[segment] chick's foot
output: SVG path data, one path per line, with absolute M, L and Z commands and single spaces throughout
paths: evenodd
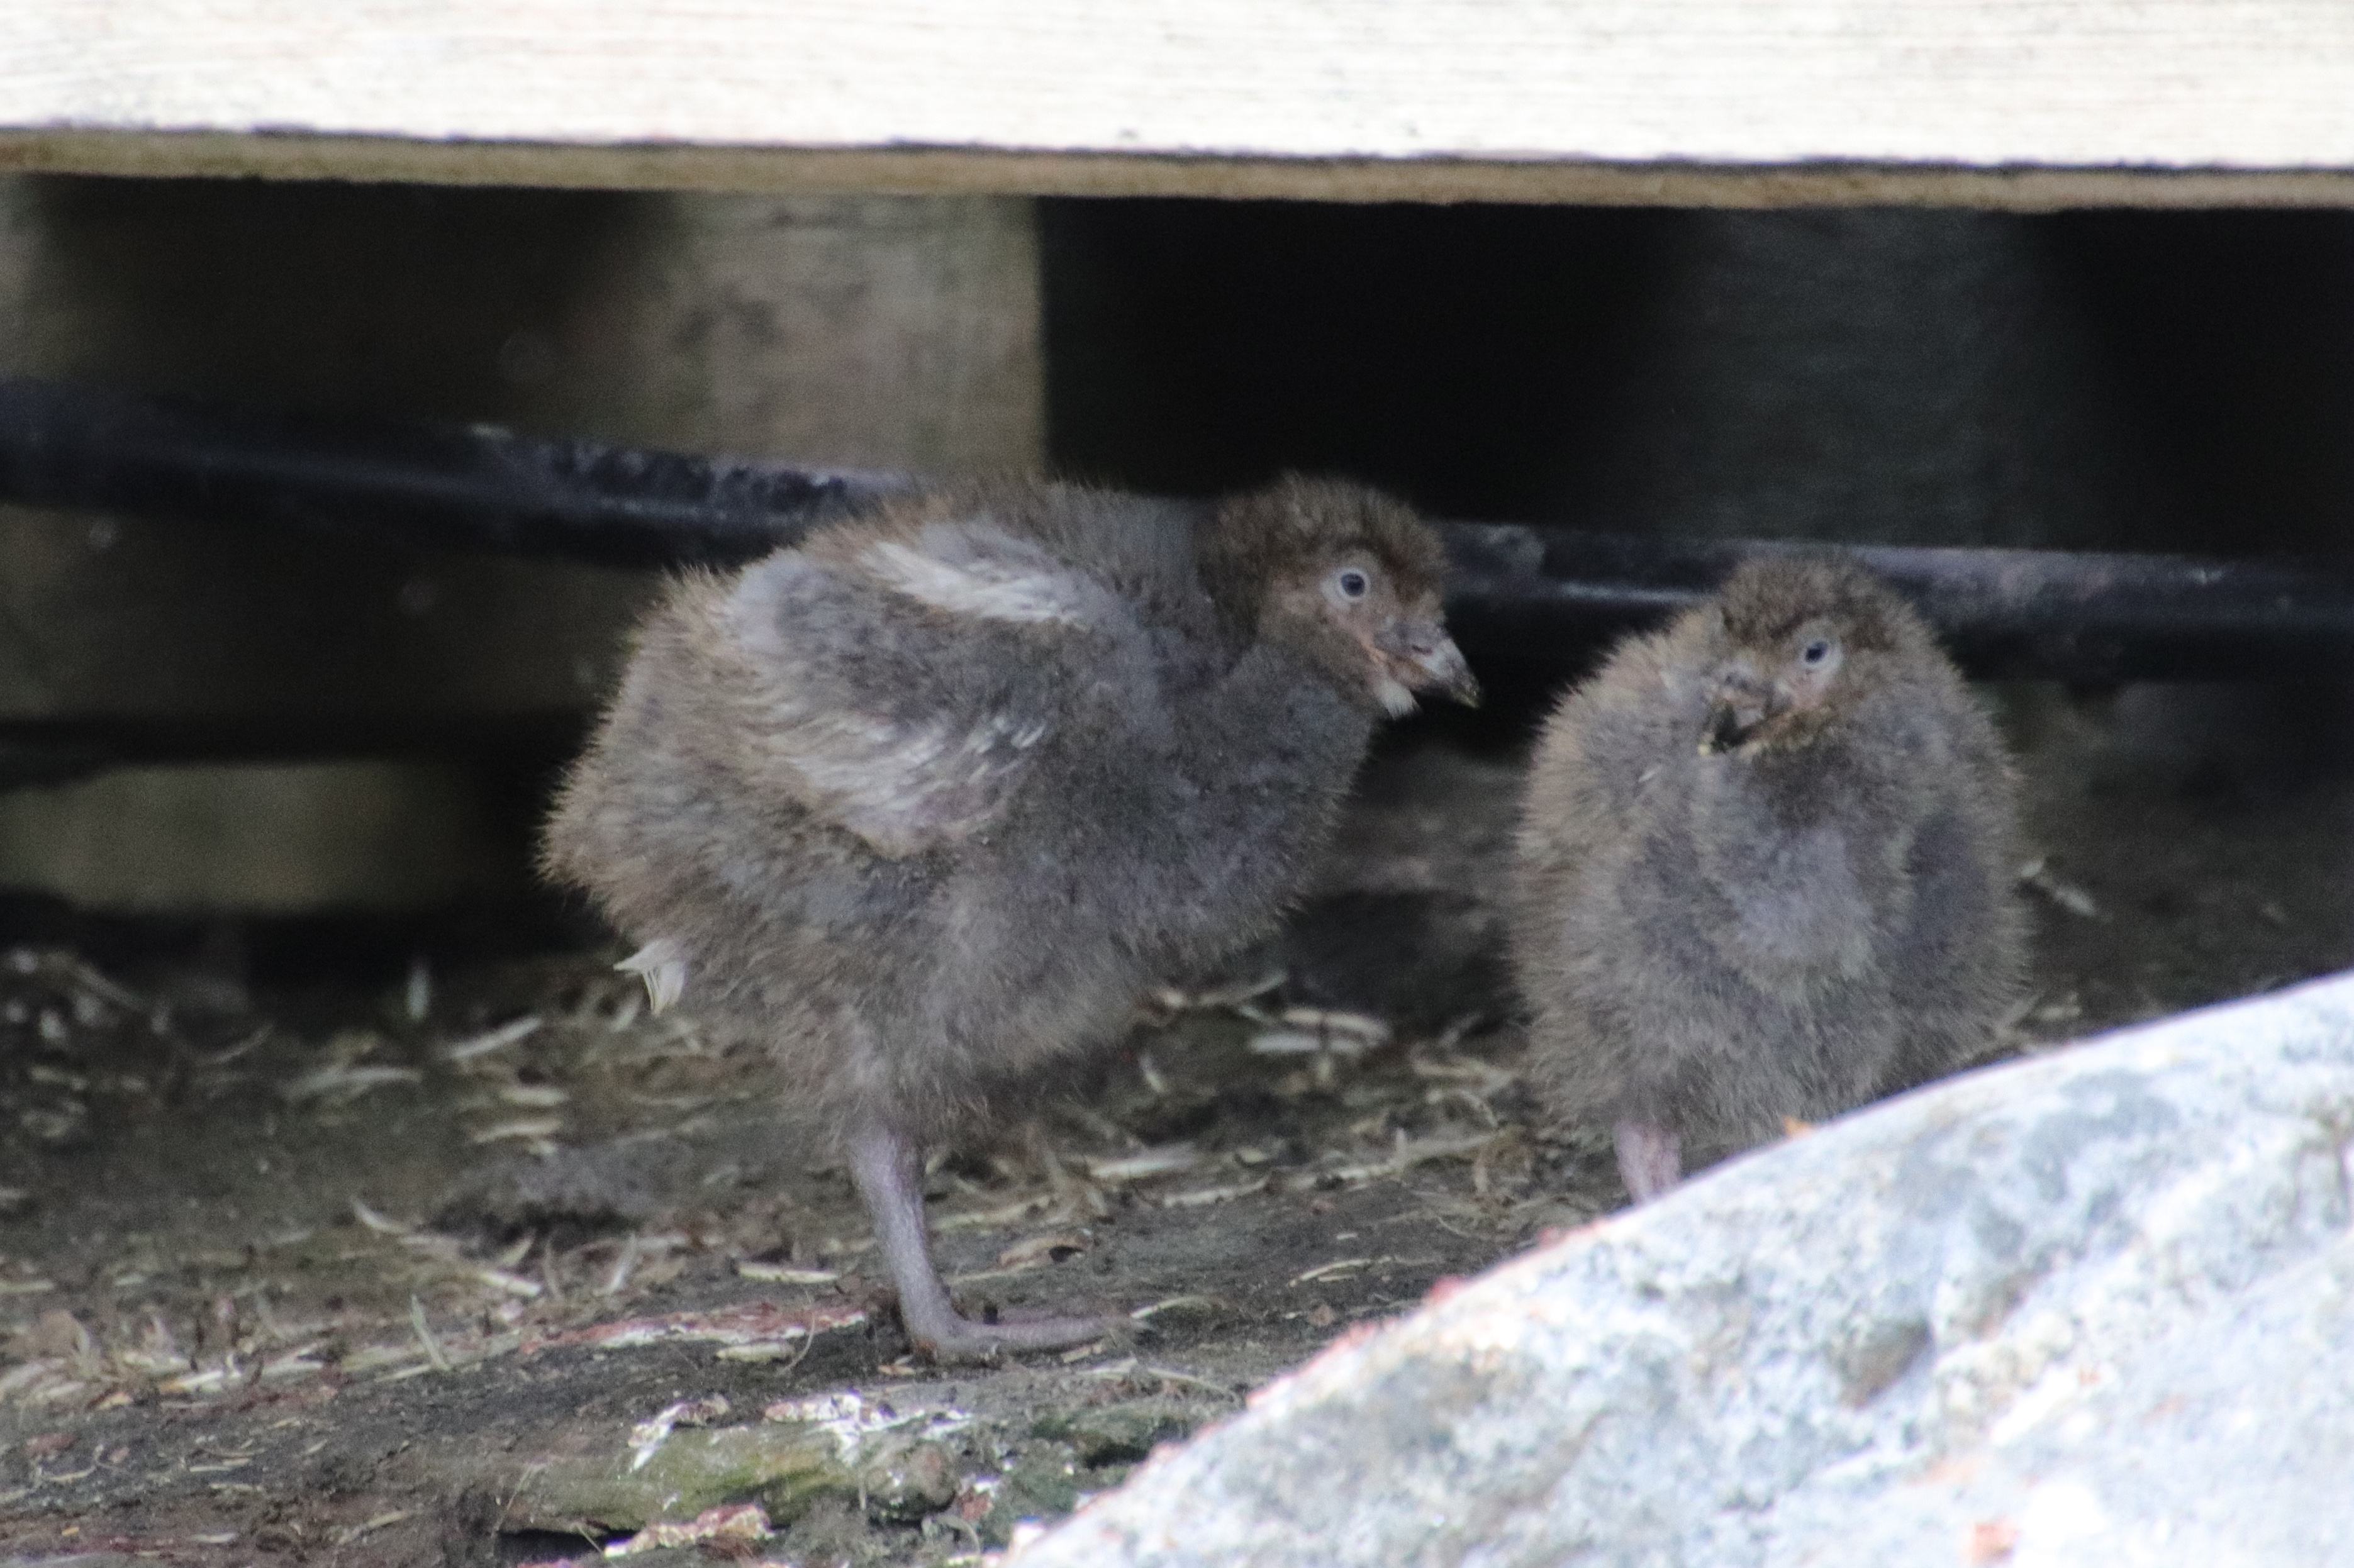
M 853 1137 L 848 1152 L 852 1176 L 870 1213 L 884 1257 L 897 1291 L 902 1321 L 918 1351 L 937 1361 L 988 1360 L 1005 1353 L 1063 1349 L 1106 1337 L 1127 1324 L 1119 1318 L 1061 1318 L 977 1322 L 956 1312 L 929 1254 L 921 1195 L 919 1154 L 912 1141 L 889 1128 L 871 1128 Z
M 1108 1338 L 1128 1327 L 1125 1318 L 1062 1317 L 1030 1319 L 1013 1319 L 994 1322 L 976 1321 L 948 1308 L 918 1313 L 909 1311 L 902 1296 L 902 1321 L 917 1349 L 936 1361 L 990 1361 L 1005 1354 L 1065 1349 Z
M 1622 1179 L 1631 1198 L 1638 1203 L 1646 1202 L 1680 1183 L 1681 1179 L 1681 1139 L 1676 1133 L 1647 1122 L 1629 1119 L 1618 1121 L 1614 1129 L 1616 1152 Z

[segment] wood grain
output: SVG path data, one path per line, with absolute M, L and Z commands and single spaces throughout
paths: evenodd
M 742 189 L 974 190 L 1735 204 L 1922 199 L 2020 207 L 2113 200 L 2167 205 L 2338 203 L 2354 199 L 2354 12 L 2343 0 L 38 0 L 0 9 L 0 166 L 119 173 L 199 173 Z

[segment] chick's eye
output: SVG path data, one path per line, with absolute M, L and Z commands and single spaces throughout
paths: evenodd
M 1341 595 L 1350 599 L 1362 599 L 1369 589 L 1370 580 L 1363 571 L 1354 568 L 1346 568 L 1339 573 L 1336 579 L 1337 586 Z
M 1801 653 L 1801 661 L 1808 666 L 1819 666 L 1829 658 L 1832 646 L 1827 640 L 1816 640 L 1807 644 Z

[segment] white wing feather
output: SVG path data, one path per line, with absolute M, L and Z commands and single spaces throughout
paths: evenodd
M 977 652 L 976 638 L 1074 628 L 1116 629 L 1127 612 L 1104 585 L 981 520 L 956 520 L 875 541 L 842 565 L 789 551 L 749 571 L 730 599 L 731 631 L 758 675 L 764 712 L 741 743 L 763 766 L 801 780 L 799 793 L 811 807 L 895 858 L 967 837 L 1000 814 L 1053 726 L 1047 687 L 1055 653 L 1044 641 L 994 707 L 980 712 L 923 711 L 906 662 L 947 665 Z M 887 621 L 899 666 L 852 646 L 828 625 L 860 630 Z

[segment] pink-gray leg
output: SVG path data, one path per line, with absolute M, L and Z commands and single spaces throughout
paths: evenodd
M 1650 1123 L 1629 1118 L 1616 1123 L 1614 1135 L 1617 1161 L 1624 1184 L 1636 1203 L 1646 1202 L 1678 1184 L 1681 1179 L 1681 1141 L 1677 1133 Z
M 909 1140 L 884 1128 L 870 1128 L 852 1139 L 848 1150 L 850 1172 L 869 1211 L 882 1252 L 897 1290 L 902 1320 L 919 1351 L 939 1361 L 988 1359 L 1002 1352 L 1059 1349 L 1101 1338 L 1118 1326 L 1116 1319 L 1055 1319 L 992 1323 L 976 1323 L 956 1313 L 930 1256 L 925 1221 L 917 1150 Z

